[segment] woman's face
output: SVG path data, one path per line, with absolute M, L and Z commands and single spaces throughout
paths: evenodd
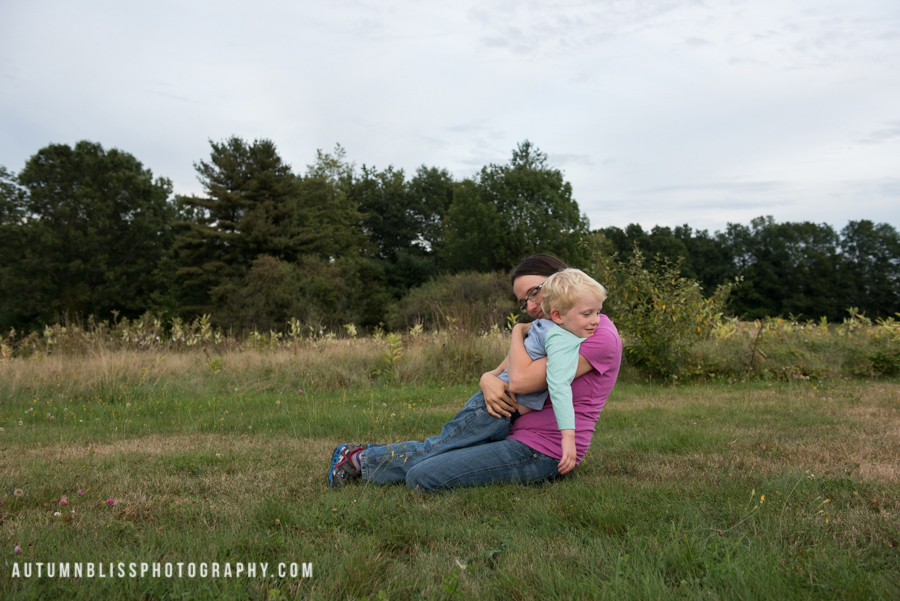
M 527 300 L 526 309 L 527 313 L 534 319 L 545 318 L 542 309 L 541 311 L 542 294 L 540 290 L 532 298 L 531 295 L 536 287 L 541 285 L 547 279 L 546 276 L 536 275 L 524 275 L 518 277 L 513 283 L 513 290 L 516 297 L 520 303 Z

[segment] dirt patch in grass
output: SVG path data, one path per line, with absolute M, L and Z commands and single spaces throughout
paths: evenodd
M 257 437 L 239 436 L 205 433 L 164 435 L 160 434 L 117 441 L 109 444 L 55 444 L 18 451 L 18 456 L 27 459 L 77 460 L 91 457 L 107 457 L 119 454 L 130 453 L 155 456 L 182 455 L 188 452 L 224 452 L 231 449 L 243 451 L 274 446 L 278 448 L 278 453 L 319 457 L 325 457 L 335 446 L 334 442 L 316 438 L 273 437 L 269 434 Z

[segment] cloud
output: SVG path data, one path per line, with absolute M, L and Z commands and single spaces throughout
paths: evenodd
M 692 48 L 696 48 L 709 45 L 712 43 L 707 40 L 702 38 L 696 37 L 690 37 L 684 40 L 686 45 Z
M 662 1 L 627 0 L 619 3 L 574 2 L 549 4 L 513 1 L 495 2 L 474 7 L 468 11 L 469 21 L 488 33 L 478 38 L 480 43 L 491 49 L 506 49 L 522 55 L 555 54 L 583 50 L 638 31 L 661 28 L 665 24 L 658 22 L 661 18 L 684 10 L 693 11 L 698 10 L 699 4 L 688 0 Z
M 849 222 L 864 219 L 895 225 L 900 224 L 900 177 L 878 177 L 873 179 L 841 180 L 804 186 L 793 182 L 769 181 L 745 182 L 717 182 L 664 186 L 632 193 L 614 193 L 600 201 L 587 204 L 581 203 L 594 229 L 611 225 L 623 227 L 630 223 L 640 223 L 646 230 L 657 225 L 672 227 L 687 223 L 696 229 L 721 230 L 729 223 L 747 223 L 755 217 L 770 215 L 778 222 L 828 222 L 839 229 Z
M 900 121 L 889 121 L 884 123 L 885 127 L 872 131 L 864 137 L 857 141 L 864 144 L 880 144 L 900 139 Z
M 509 41 L 504 38 L 500 37 L 482 37 L 480 40 L 482 44 L 488 47 L 493 48 L 504 48 L 509 47 L 510 44 Z
M 742 65 L 746 64 L 761 65 L 767 64 L 761 60 L 744 56 L 734 56 L 727 61 L 729 65 Z
M 550 149 L 550 166 L 564 168 L 580 206 L 600 227 L 611 220 L 716 227 L 770 213 L 780 220 L 813 219 L 841 223 L 850 218 L 900 221 L 900 194 L 896 166 L 900 161 L 900 121 L 890 99 L 900 97 L 899 13 L 887 0 L 771 0 L 716 2 L 689 0 L 575 0 L 424 3 L 405 0 L 294 3 L 268 0 L 258 7 L 227 0 L 210 12 L 198 4 L 167 0 L 151 5 L 86 0 L 72 4 L 56 0 L 52 11 L 43 3 L 6 3 L 0 23 L 0 81 L 7 83 L 0 97 L 0 163 L 15 169 L 44 145 L 90 139 L 131 152 L 156 174 L 172 178 L 178 193 L 200 192 L 192 165 L 209 154 L 207 140 L 272 138 L 286 162 L 301 166 L 313 161 L 316 149 L 342 143 L 355 163 L 403 168 L 409 175 L 421 164 L 446 168 L 459 179 L 489 164 L 506 164 L 516 143 L 526 138 Z
M 473 123 L 467 124 L 462 124 L 451 126 L 444 128 L 448 131 L 455 133 L 469 133 L 483 131 L 487 129 L 485 125 Z
M 572 165 L 578 165 L 590 167 L 595 166 L 594 162 L 588 154 L 562 153 L 548 153 L 548 161 L 550 165 L 561 167 Z
M 787 182 L 781 181 L 759 181 L 745 182 L 722 181 L 716 182 L 669 185 L 653 187 L 637 191 L 638 194 L 667 194 L 675 192 L 700 192 L 707 193 L 711 191 L 729 194 L 768 193 L 783 189 L 787 186 Z

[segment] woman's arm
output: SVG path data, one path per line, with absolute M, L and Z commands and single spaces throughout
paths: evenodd
M 483 374 L 479 384 L 485 400 L 487 410 L 489 414 L 497 418 L 508 417 L 517 409 L 516 398 L 515 394 L 508 392 L 508 384 L 498 377 L 503 371 L 507 369 L 508 357 L 496 368 Z
M 546 370 L 546 358 L 532 360 L 525 349 L 524 344 L 524 336 L 531 324 L 518 324 L 513 330 L 509 354 L 506 367 L 510 381 L 509 388 L 510 392 L 518 394 L 535 392 L 547 389 Z M 588 360 L 579 354 L 578 366 L 575 377 L 579 377 L 592 370 L 593 368 Z
M 524 342 L 525 335 L 530 329 L 530 324 L 517 324 L 512 331 L 507 368 L 510 381 L 509 390 L 515 394 L 537 392 L 547 389 L 546 376 L 546 358 L 532 360 L 525 349 Z

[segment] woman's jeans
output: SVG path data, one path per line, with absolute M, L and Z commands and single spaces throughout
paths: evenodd
M 362 481 L 374 484 L 388 484 L 406 481 L 408 489 L 431 490 L 506 482 L 534 482 L 558 476 L 558 460 L 545 455 L 516 440 L 507 439 L 510 427 L 509 418 L 495 418 L 488 413 L 483 395 L 479 390 L 451 421 L 444 425 L 439 435 L 427 439 L 423 442 L 411 441 L 388 445 L 368 445 L 361 459 Z

